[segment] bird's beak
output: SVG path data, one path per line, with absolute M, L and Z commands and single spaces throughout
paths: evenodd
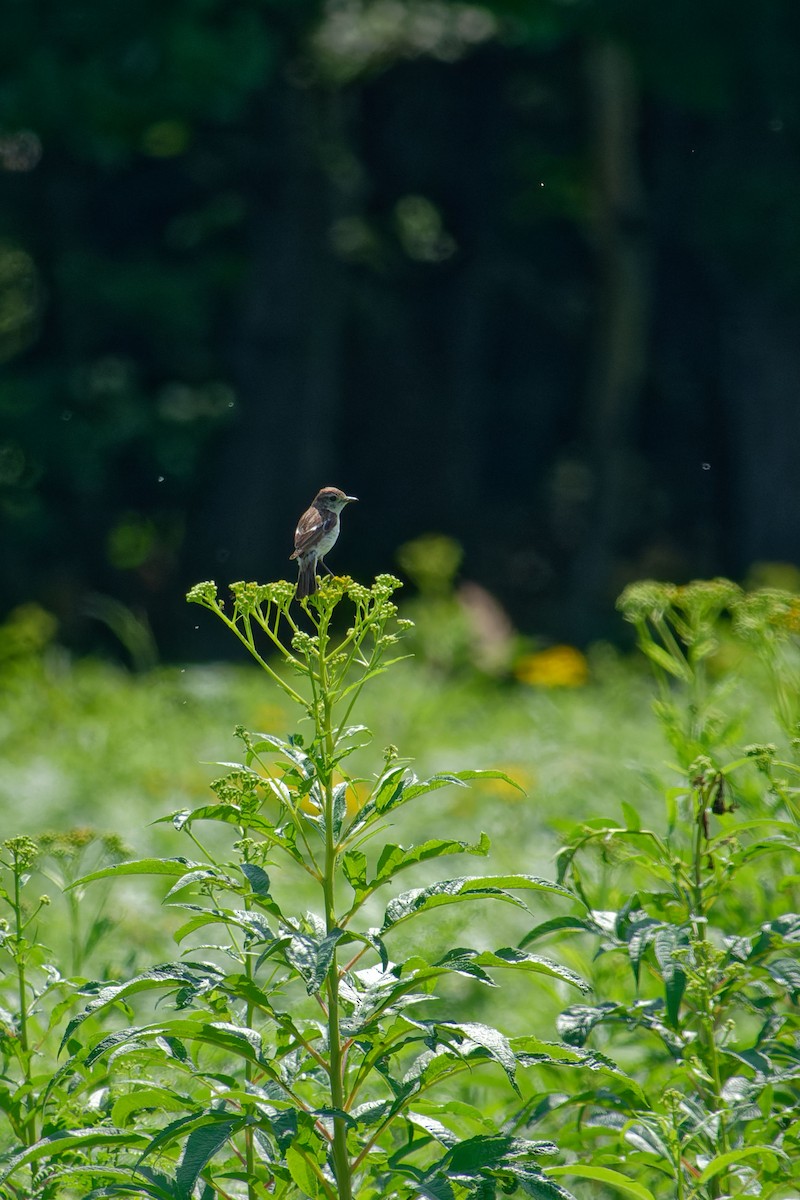
M 354 496 L 346 496 L 345 498 L 347 503 L 355 502 L 359 499 L 358 498 Z

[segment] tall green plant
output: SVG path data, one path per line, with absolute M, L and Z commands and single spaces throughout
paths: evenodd
M 390 825 L 404 806 L 479 777 L 507 778 L 500 772 L 465 770 L 419 779 L 391 745 L 368 778 L 347 774 L 348 758 L 370 742 L 366 727 L 351 722 L 364 686 L 393 663 L 394 648 L 407 623 L 397 620 L 394 578 L 380 575 L 370 589 L 346 579 L 326 579 L 315 597 L 296 608 L 290 583 L 232 585 L 232 602 L 223 602 L 211 582 L 195 586 L 187 597 L 220 619 L 299 710 L 304 730 L 287 738 L 236 729 L 243 753 L 212 785 L 213 802 L 165 817 L 192 843 L 192 857 L 132 861 L 94 872 L 78 882 L 152 874 L 170 881 L 166 902 L 182 920 L 174 935 L 186 954 L 122 982 L 93 985 L 84 1012 L 70 1022 L 63 1040 L 70 1054 L 60 1077 L 82 1077 L 106 1063 L 109 1081 L 101 1104 L 111 1148 L 72 1167 L 79 1180 L 91 1160 L 92 1197 L 133 1195 L 162 1200 L 222 1197 L 306 1197 L 316 1200 L 489 1199 L 518 1190 L 544 1200 L 568 1196 L 542 1159 L 557 1150 L 552 1141 L 530 1140 L 514 1108 L 519 1067 L 546 1064 L 613 1068 L 593 1054 L 531 1036 L 511 1038 L 481 1022 L 468 1020 L 437 991 L 445 978 L 460 977 L 493 987 L 495 971 L 512 971 L 584 990 L 575 972 L 523 948 L 449 945 L 444 922 L 436 952 L 408 949 L 407 929 L 456 905 L 502 903 L 526 908 L 522 895 L 554 896 L 575 902 L 568 887 L 528 875 L 461 874 L 395 891 L 397 877 L 434 859 L 489 853 L 486 834 L 473 843 L 449 834 L 406 846 L 389 839 Z M 508 1103 L 496 1120 L 472 1100 L 466 1084 L 478 1067 L 492 1069 L 508 1082 Z M 38 1159 L 54 1164 L 46 1138 L 22 1151 L 5 1170 L 7 1176 Z M 141 1019 L 141 1006 L 148 996 L 160 1006 Z M 59 1187 L 51 1168 L 47 1186 Z M 79 1132 L 71 1150 L 82 1152 Z
M 649 1105 L 634 1112 L 619 1092 L 579 1096 L 582 1144 L 594 1143 L 594 1160 L 650 1181 L 653 1189 L 633 1194 L 685 1200 L 713 1200 L 734 1195 L 795 1196 L 800 1145 L 800 1022 L 796 1011 L 800 992 L 796 793 L 784 773 L 796 769 L 798 698 L 791 695 L 784 659 L 798 631 L 796 597 L 770 592 L 746 594 L 726 580 L 679 586 L 652 583 L 634 584 L 621 597 L 620 609 L 637 630 L 640 647 L 654 666 L 660 690 L 654 706 L 675 756 L 676 785 L 666 792 L 666 821 L 661 829 L 646 828 L 631 805 L 622 803 L 624 822 L 595 818 L 577 828 L 559 855 L 559 879 L 581 894 L 589 915 L 538 926 L 520 943 L 526 948 L 553 932 L 589 934 L 596 948 L 595 1003 L 568 1007 L 558 1023 L 563 1038 L 577 1047 L 593 1043 L 616 1054 L 643 1080 Z M 775 744 L 739 744 L 750 715 L 739 705 L 739 671 L 755 669 L 741 638 L 758 652 L 757 673 L 766 661 L 778 725 L 792 736 L 782 759 Z M 625 962 L 628 978 L 611 964 Z
M 100 910 L 89 916 L 80 907 L 81 889 L 67 895 L 66 915 L 69 952 L 60 964 L 53 948 L 61 929 L 47 893 L 31 898 L 43 877 L 61 887 L 92 863 L 119 861 L 123 856 L 120 840 L 81 829 L 65 833 L 8 838 L 0 847 L 0 1153 L 0 1197 L 4 1200 L 30 1200 L 55 1194 L 48 1169 L 41 1171 L 42 1159 L 71 1153 L 75 1142 L 84 1150 L 116 1140 L 103 1129 L 96 1129 L 97 1110 L 90 1096 L 105 1085 L 102 1071 L 87 1071 L 80 1077 L 68 1072 L 54 1075 L 60 1030 L 73 1012 L 84 1008 L 86 980 L 78 975 L 88 957 L 113 927 L 113 920 Z

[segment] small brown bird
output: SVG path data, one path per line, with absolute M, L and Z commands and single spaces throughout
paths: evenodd
M 328 570 L 323 560 L 328 551 L 334 546 L 340 531 L 340 521 L 339 514 L 346 505 L 357 500 L 337 488 L 329 486 L 321 489 L 310 506 L 300 518 L 295 533 L 295 548 L 289 559 L 298 561 L 299 571 L 296 598 L 302 599 L 315 593 L 317 589 L 316 570 L 318 564 Z

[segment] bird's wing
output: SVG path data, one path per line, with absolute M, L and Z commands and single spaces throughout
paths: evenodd
M 303 514 L 295 532 L 295 547 L 294 552 L 290 557 L 295 558 L 303 555 L 313 548 L 320 538 L 332 528 L 336 521 L 336 514 L 331 512 L 321 512 L 313 507 Z

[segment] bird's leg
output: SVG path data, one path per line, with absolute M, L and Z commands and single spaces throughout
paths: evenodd
M 327 566 L 321 558 L 317 560 L 317 566 L 322 568 L 326 571 L 329 576 L 333 577 L 333 573 Z

